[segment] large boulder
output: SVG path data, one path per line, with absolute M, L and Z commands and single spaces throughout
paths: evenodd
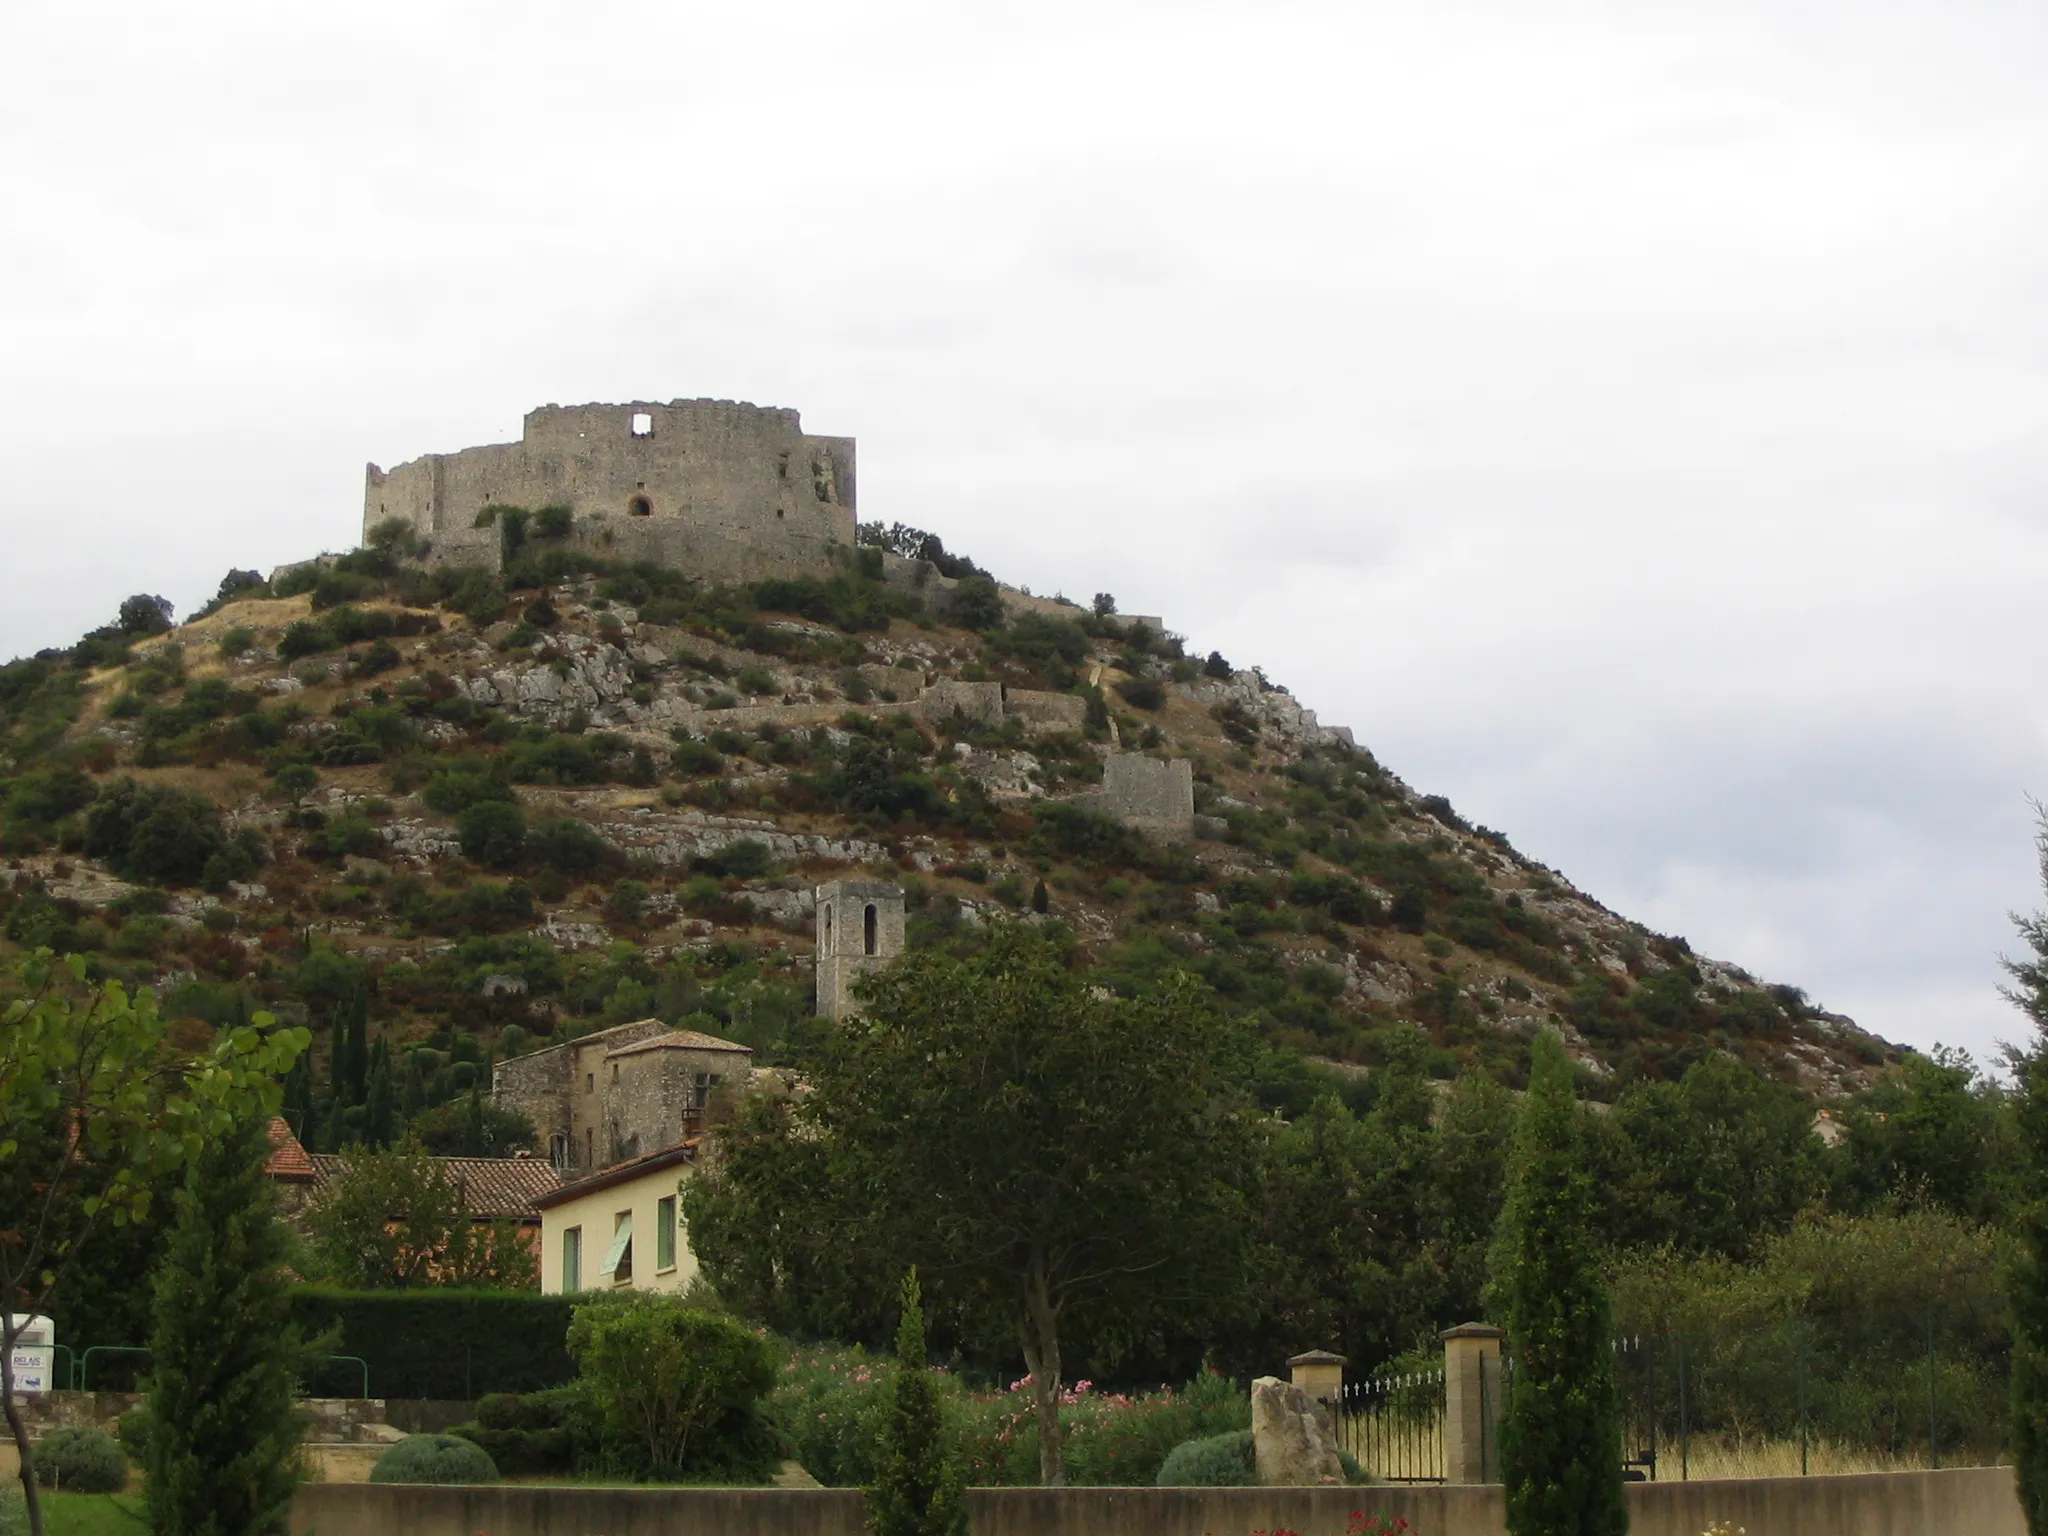
M 1343 1485 L 1346 1480 L 1325 1410 L 1299 1387 L 1271 1376 L 1253 1381 L 1251 1411 L 1254 1458 L 1259 1482 L 1266 1486 Z

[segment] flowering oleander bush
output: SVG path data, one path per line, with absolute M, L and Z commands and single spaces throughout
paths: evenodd
M 1181 1441 L 1249 1427 L 1249 1400 L 1232 1380 L 1207 1372 L 1185 1387 L 1133 1394 L 1097 1391 L 1091 1382 L 1077 1382 L 1060 1396 L 1068 1476 L 1072 1484 L 1151 1486 L 1168 1452 Z M 895 1363 L 857 1348 L 809 1344 L 791 1349 L 768 1408 L 804 1468 L 828 1486 L 860 1486 L 871 1482 L 885 1388 Z M 1028 1376 L 996 1391 L 972 1389 L 949 1371 L 934 1371 L 955 1444 L 960 1447 L 964 1479 L 970 1486 L 1032 1486 L 1038 1478 L 1037 1436 Z

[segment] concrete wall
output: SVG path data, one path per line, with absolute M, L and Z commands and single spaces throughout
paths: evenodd
M 628 1180 L 549 1207 L 542 1214 L 541 1290 L 550 1295 L 569 1289 L 631 1289 L 670 1292 L 683 1290 L 699 1270 L 680 1217 L 680 1184 L 695 1171 L 689 1164 L 652 1170 L 638 1179 Z M 630 1211 L 633 1219 L 632 1274 L 629 1282 L 618 1282 L 609 1274 L 600 1272 L 616 1231 L 618 1215 Z M 676 1198 L 676 1264 L 658 1268 L 658 1217 L 660 1200 Z M 581 1229 L 581 1274 L 576 1285 L 567 1286 L 563 1262 L 564 1234 L 571 1229 Z
M 542 407 L 526 414 L 521 441 L 424 456 L 390 469 L 366 466 L 363 536 L 386 519 L 400 519 L 429 544 L 431 562 L 497 566 L 497 530 L 474 527 L 485 506 L 569 506 L 575 514 L 571 542 L 618 559 L 651 559 L 721 581 L 830 571 L 835 554 L 852 550 L 855 524 L 855 453 L 853 439 L 806 435 L 796 411 L 713 399 Z M 637 436 L 632 429 L 636 415 L 648 418 L 652 431 Z
M 599 1532 L 619 1536 L 860 1536 L 864 1512 L 859 1493 L 839 1490 L 645 1490 L 503 1486 L 472 1489 L 372 1486 L 302 1487 L 293 1505 L 292 1531 L 331 1536 L 554 1536 L 562 1532 Z M 1406 1519 L 1416 1536 L 1502 1536 L 1506 1526 L 1500 1487 L 1375 1487 L 1346 1489 L 977 1489 L 969 1494 L 972 1536 L 1242 1536 L 1284 1528 L 1305 1536 L 1343 1536 L 1352 1511 Z M 2025 1528 L 2009 1467 L 1850 1476 L 1630 1485 L 1628 1496 L 1632 1536 L 1696 1536 L 1716 1519 L 1742 1525 L 1754 1536 L 2024 1536 Z

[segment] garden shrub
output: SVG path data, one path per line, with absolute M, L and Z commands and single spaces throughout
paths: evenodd
M 384 1484 L 478 1484 L 498 1481 L 498 1470 L 485 1450 L 473 1441 L 453 1434 L 413 1434 L 398 1442 L 380 1456 L 370 1474 L 370 1482 Z
M 503 1474 L 515 1476 L 540 1476 L 564 1474 L 596 1465 L 600 1442 L 598 1410 L 583 1386 L 579 1383 L 526 1394 L 491 1393 L 478 1400 L 475 1421 L 450 1431 L 481 1446 Z
M 1172 1449 L 1161 1464 L 1154 1484 L 1161 1487 L 1200 1486 L 1244 1486 L 1257 1484 L 1252 1432 L 1247 1429 L 1184 1441 Z
M 84 1493 L 115 1493 L 125 1488 L 128 1472 L 127 1460 L 115 1439 L 97 1428 L 69 1428 L 57 1430 L 39 1441 L 34 1449 L 38 1486 L 62 1491 Z
M 611 1467 L 632 1476 L 666 1478 L 705 1471 L 763 1480 L 775 1463 L 779 1445 L 762 1412 L 762 1403 L 775 1384 L 775 1364 L 767 1342 L 732 1318 L 689 1308 L 672 1297 L 631 1293 L 587 1301 L 576 1309 L 568 1337 L 587 1386 L 602 1408 L 604 1453 Z
M 117 1438 L 124 1453 L 131 1462 L 140 1465 L 146 1460 L 150 1427 L 150 1422 L 146 1403 L 139 1403 L 117 1417 Z

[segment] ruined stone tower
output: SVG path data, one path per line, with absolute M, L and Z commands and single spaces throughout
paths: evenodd
M 850 985 L 857 974 L 883 966 L 902 952 L 905 939 L 905 900 L 902 888 L 877 882 L 839 881 L 819 886 L 816 893 L 816 986 L 818 1015 L 835 1019 L 846 1017 L 857 1005 Z
M 682 400 L 540 407 L 525 415 L 521 441 L 425 455 L 385 471 L 373 463 L 366 470 L 363 529 L 365 543 L 382 524 L 399 523 L 423 546 L 427 563 L 503 569 L 505 542 L 492 508 L 568 508 L 569 528 L 547 536 L 571 547 L 616 560 L 648 560 L 720 582 L 827 573 L 855 547 L 855 446 L 852 438 L 806 435 L 796 411 L 725 400 Z

